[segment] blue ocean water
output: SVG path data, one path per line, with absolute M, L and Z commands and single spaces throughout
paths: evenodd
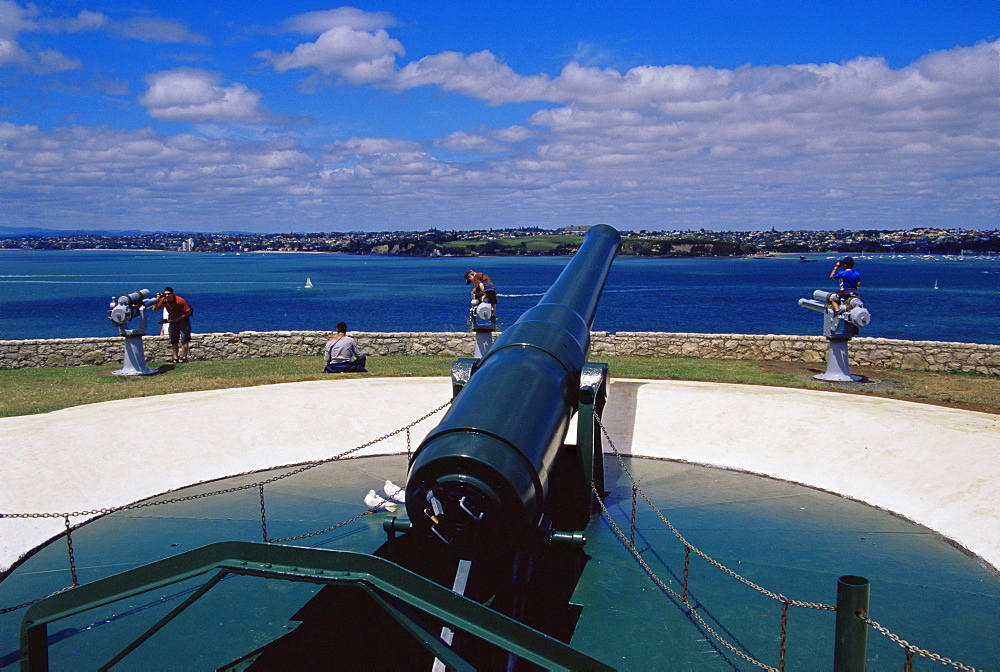
M 332 330 L 341 319 L 354 331 L 466 331 L 469 293 L 461 274 L 468 266 L 488 273 L 498 285 L 500 324 L 512 324 L 522 312 L 536 303 L 567 263 L 567 258 L 536 257 L 420 258 L 280 253 L 209 254 L 201 253 L 107 251 L 0 251 L 0 339 L 50 338 L 117 335 L 106 316 L 110 297 L 142 288 L 158 291 L 169 284 L 194 307 L 193 328 L 200 333 L 279 330 Z M 763 259 L 671 259 L 619 257 L 612 268 L 594 324 L 594 330 L 819 335 L 823 316 L 797 306 L 798 298 L 810 298 L 814 289 L 837 289 L 828 276 L 836 256 L 806 255 L 817 263 L 801 263 L 797 254 Z M 873 317 L 861 336 L 1000 344 L 1000 258 L 903 255 L 856 256 L 862 279 L 862 296 Z M 309 277 L 314 287 L 303 287 Z

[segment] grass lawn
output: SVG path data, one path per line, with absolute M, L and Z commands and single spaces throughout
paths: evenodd
M 0 370 L 0 417 L 42 413 L 73 406 L 134 397 L 322 379 L 329 376 L 322 372 L 322 356 L 261 358 L 193 362 L 179 365 L 150 361 L 150 368 L 159 368 L 160 374 L 152 376 L 111 376 L 114 366 L 99 366 Z M 1000 378 L 994 376 L 857 368 L 852 372 L 868 377 L 864 383 L 825 383 L 811 379 L 812 375 L 826 370 L 824 365 L 794 362 L 710 360 L 687 358 L 658 359 L 631 357 L 607 357 L 612 377 L 724 382 L 826 390 L 881 396 L 1000 414 Z M 454 356 L 382 356 L 369 358 L 370 374 L 337 374 L 340 378 L 449 376 Z

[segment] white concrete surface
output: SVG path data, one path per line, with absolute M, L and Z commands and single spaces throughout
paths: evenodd
M 745 385 L 616 379 L 604 420 L 614 443 L 623 453 L 673 459 L 763 474 L 835 492 L 899 514 L 944 535 L 997 569 L 1000 563 L 1000 416 L 870 397 Z M 122 505 L 180 487 L 251 470 L 328 458 L 400 428 L 447 402 L 452 388 L 447 378 L 329 380 L 133 399 L 74 408 L 41 415 L 0 419 L 0 513 L 81 511 Z M 0 520 L 0 568 L 6 568 L 23 553 L 64 531 L 62 518 Z M 407 450 L 404 432 L 354 454 L 398 453 Z M 440 413 L 411 430 L 413 449 L 440 418 Z

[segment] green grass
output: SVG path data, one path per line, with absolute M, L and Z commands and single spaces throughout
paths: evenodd
M 113 365 L 99 366 L 0 370 L 0 417 L 36 414 L 79 405 L 136 397 L 324 379 L 329 380 L 331 376 L 322 372 L 322 357 L 313 356 L 201 361 L 176 366 L 160 362 L 150 362 L 151 368 L 160 368 L 161 373 L 153 376 L 112 376 Z M 721 382 L 842 391 L 904 399 L 1000 414 L 1000 376 L 864 369 L 859 371 L 874 381 L 872 385 L 841 386 L 815 381 L 811 376 L 823 367 L 795 362 L 765 362 L 671 358 L 609 357 L 600 360 L 609 362 L 612 377 Z M 454 356 L 405 356 L 400 355 L 369 358 L 370 374 L 336 374 L 336 378 L 449 376 Z
M 459 248 L 464 249 L 468 247 L 477 248 L 485 245 L 489 242 L 497 242 L 503 249 L 518 248 L 523 244 L 528 252 L 549 253 L 562 244 L 580 245 L 582 241 L 582 236 L 577 235 L 551 234 L 550 235 L 528 236 L 492 241 L 468 241 L 464 240 L 443 242 L 440 247 L 444 250 Z

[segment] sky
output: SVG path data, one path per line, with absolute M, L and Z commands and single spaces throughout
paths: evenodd
M 0 0 L 0 226 L 84 230 L 304 232 L 559 227 L 606 223 L 624 230 L 908 229 L 922 227 L 1000 230 L 1000 3 L 996 0 L 440 0 L 364 2 L 343 5 L 297 0 L 127 0 Z

